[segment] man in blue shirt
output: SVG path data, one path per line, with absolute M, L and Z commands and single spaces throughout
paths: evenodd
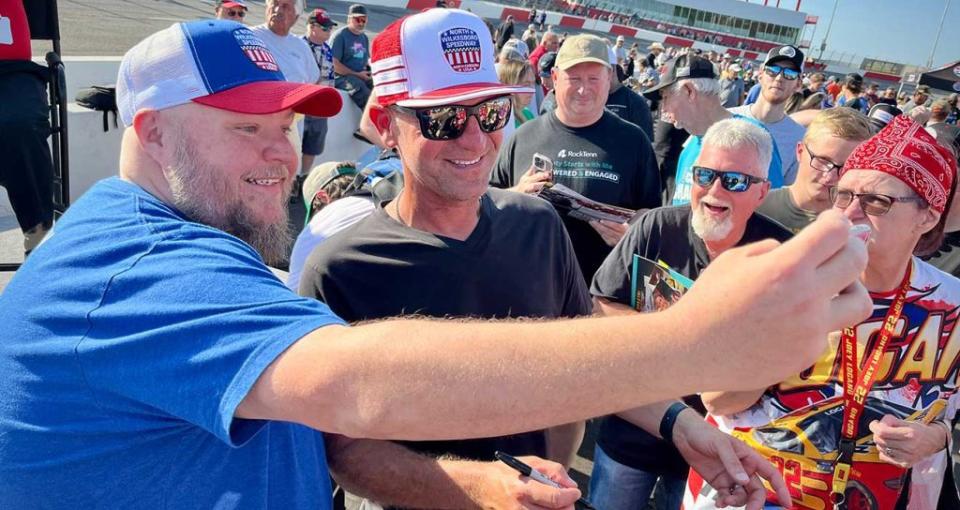
M 700 153 L 702 136 L 715 123 L 732 117 L 744 119 L 760 125 L 752 119 L 730 113 L 720 102 L 720 85 L 716 77 L 713 64 L 703 58 L 692 55 L 684 55 L 668 62 L 659 84 L 643 93 L 647 98 L 660 104 L 661 117 L 678 127 L 687 130 L 691 135 L 686 142 L 678 160 L 672 205 L 681 205 L 689 203 L 693 183 L 692 168 Z M 774 145 L 768 172 L 771 189 L 780 188 L 783 184 L 779 152 Z
M 177 24 L 145 39 L 124 56 L 118 81 L 118 107 L 126 128 L 120 152 L 120 177 L 99 182 L 65 214 L 50 237 L 21 268 L 0 297 L 0 508 L 330 508 L 330 490 L 321 430 L 356 437 L 421 440 L 502 435 L 578 420 L 706 389 L 740 390 L 773 382 L 806 367 L 826 345 L 826 332 L 863 318 L 870 309 L 866 294 L 855 282 L 866 261 L 862 247 L 848 241 L 849 224 L 836 214 L 818 222 L 785 246 L 757 245 L 719 257 L 683 301 L 660 315 L 522 323 L 393 320 L 347 328 L 325 305 L 293 295 L 264 265 L 286 251 L 286 206 L 297 163 L 288 135 L 296 112 L 330 117 L 342 106 L 333 89 L 285 81 L 268 49 L 248 28 L 231 21 L 204 20 Z M 774 469 L 700 428 L 703 423 L 684 411 L 660 427 L 699 453 L 701 475 L 728 492 L 721 503 L 741 505 L 765 492 L 754 474 L 771 478 L 786 491 Z M 560 469 L 546 474 L 565 487 L 550 493 L 554 505 L 569 506 L 580 494 Z M 543 490 L 517 475 L 517 495 Z M 788 319 L 765 320 L 783 307 L 795 311 Z M 715 313 L 714 303 L 724 300 L 724 314 Z
M 371 93 L 372 85 L 371 75 L 369 70 L 370 48 L 369 40 L 364 31 L 367 21 L 367 12 L 365 6 L 358 4 L 352 4 L 348 10 L 348 24 L 333 35 L 332 45 L 334 68 L 336 75 L 336 87 L 347 92 L 355 104 L 363 111 Z

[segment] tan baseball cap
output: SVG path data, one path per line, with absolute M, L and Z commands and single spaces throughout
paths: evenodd
M 565 70 L 575 65 L 588 62 L 601 64 L 609 67 L 607 43 L 604 39 L 593 35 L 581 34 L 567 38 L 557 53 L 555 67 Z

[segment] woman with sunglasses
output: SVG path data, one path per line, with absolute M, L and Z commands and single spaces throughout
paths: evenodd
M 937 506 L 946 467 L 951 425 L 960 396 L 956 393 L 960 352 L 957 322 L 960 317 L 960 281 L 916 258 L 940 245 L 956 181 L 957 164 L 953 156 L 918 124 L 901 115 L 875 136 L 858 146 L 847 160 L 831 196 L 834 206 L 865 233 L 870 262 L 861 277 L 874 302 L 873 314 L 861 323 L 831 334 L 829 349 L 811 368 L 775 386 L 753 392 L 733 392 L 704 398 L 720 426 L 753 446 L 784 472 L 797 509 L 828 508 L 840 501 L 841 508 L 934 510 Z

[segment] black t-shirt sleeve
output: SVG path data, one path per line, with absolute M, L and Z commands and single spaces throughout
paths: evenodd
M 645 138 L 638 143 L 640 152 L 638 156 L 638 164 L 637 175 L 642 176 L 634 182 L 640 187 L 635 192 L 634 196 L 637 197 L 638 209 L 650 209 L 662 206 L 662 190 L 659 175 L 659 169 L 653 149 L 649 139 Z
M 314 249 L 310 254 L 304 264 L 302 271 L 298 290 L 298 294 L 304 297 L 311 297 L 325 303 L 327 302 L 326 298 L 323 293 L 324 286 L 322 282 L 323 278 L 323 273 L 320 269 L 320 264 L 327 264 L 320 259 L 319 250 Z
M 654 136 L 653 131 L 653 120 L 651 111 L 645 99 L 638 94 L 630 94 L 632 117 L 631 121 L 641 128 L 649 140 L 653 140 Z
M 498 157 L 491 175 L 490 185 L 497 188 L 505 189 L 511 187 L 515 184 L 513 177 L 513 162 L 515 150 L 515 142 L 518 138 L 515 133 L 510 140 L 502 144 L 499 152 Z
M 644 254 L 645 250 L 644 244 L 649 238 L 652 217 L 651 213 L 646 213 L 635 223 L 630 227 L 625 235 L 609 254 L 593 277 L 590 292 L 592 296 L 604 298 L 629 306 L 631 302 L 631 283 L 633 259 L 634 254 Z
M 581 271 L 572 243 L 566 230 L 558 215 L 556 223 L 562 252 L 561 254 L 565 284 L 563 288 L 567 289 L 567 294 L 564 298 L 562 316 L 567 317 L 573 317 L 590 315 L 593 309 L 591 297 L 586 281 Z

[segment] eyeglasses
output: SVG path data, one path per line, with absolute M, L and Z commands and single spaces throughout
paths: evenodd
M 782 75 L 785 80 L 792 81 L 799 78 L 800 72 L 797 70 L 787 68 L 780 66 L 771 65 L 767 66 L 764 66 L 764 73 L 771 78 L 775 78 L 779 75 Z
M 231 10 L 227 10 L 224 14 L 228 17 L 244 18 L 246 14 L 246 12 L 242 10 L 237 11 Z
M 509 120 L 512 104 L 509 96 L 502 96 L 484 102 L 474 106 L 447 105 L 419 108 L 409 108 L 396 105 L 392 107 L 398 111 L 413 115 L 418 119 L 421 132 L 425 139 L 441 141 L 458 139 L 463 133 L 471 116 L 476 117 L 481 130 L 486 133 L 490 133 L 503 129 Z
M 729 172 L 721 171 L 699 166 L 694 166 L 693 169 L 694 182 L 699 186 L 708 189 L 719 176 L 721 187 L 730 192 L 738 193 L 747 191 L 752 185 L 762 183 L 768 180 L 756 177 L 740 172 Z
M 327 26 L 322 25 L 319 23 L 315 22 L 311 22 L 310 25 L 313 26 L 320 28 L 322 31 L 326 32 L 330 31 L 331 28 Z
M 804 149 L 811 158 L 811 167 L 816 170 L 822 173 L 828 173 L 834 170 L 840 171 L 844 165 L 835 163 L 826 158 L 815 155 L 809 148 L 805 141 L 803 144 Z
M 922 204 L 926 203 L 924 199 L 919 197 L 895 197 L 887 195 L 874 193 L 854 193 L 853 191 L 833 186 L 830 190 L 830 196 L 834 206 L 841 209 L 845 209 L 851 204 L 854 199 L 857 199 L 862 210 L 866 214 L 873 216 L 881 216 L 887 213 L 895 202 L 916 202 Z

